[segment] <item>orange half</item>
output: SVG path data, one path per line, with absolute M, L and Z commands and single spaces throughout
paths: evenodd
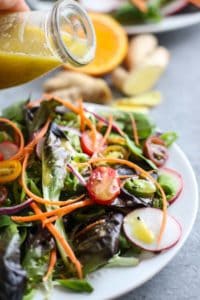
M 65 66 L 70 69 L 88 74 L 96 76 L 101 75 L 108 73 L 117 67 L 124 59 L 127 53 L 128 47 L 128 39 L 126 33 L 120 24 L 111 17 L 107 15 L 103 14 L 93 13 L 89 13 L 94 26 L 96 34 L 97 46 L 95 59 L 91 63 L 86 66 L 82 67 L 74 67 L 67 65 Z

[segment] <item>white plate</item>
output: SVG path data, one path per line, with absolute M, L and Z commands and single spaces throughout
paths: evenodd
M 166 166 L 173 168 L 182 174 L 184 183 L 184 189 L 180 197 L 169 209 L 170 214 L 176 217 L 176 218 L 180 223 L 182 227 L 182 236 L 179 242 L 176 246 L 165 252 L 154 256 L 150 256 L 149 258 L 142 261 L 137 267 L 125 268 L 104 268 L 90 275 L 88 279 L 94 288 L 94 292 L 91 294 L 83 294 L 69 293 L 65 290 L 55 289 L 52 294 L 51 299 L 67 300 L 103 300 L 117 297 L 132 290 L 141 285 L 158 273 L 163 267 L 167 265 L 172 258 L 176 255 L 188 237 L 194 223 L 198 209 L 198 191 L 197 184 L 193 170 L 187 158 L 180 148 L 176 144 L 170 148 L 170 158 Z M 101 112 L 105 111 L 105 107 L 100 105 L 89 105 L 90 109 L 96 112 Z M 34 300 L 41 300 L 43 299 L 42 295 L 38 293 L 38 294 Z M 109 108 L 106 108 L 106 112 L 113 111 Z
M 193 13 L 188 13 L 171 16 L 164 17 L 164 19 L 158 23 L 138 24 L 127 26 L 123 26 L 128 34 L 152 33 L 159 33 L 171 31 L 191 26 L 200 23 L 200 12 L 195 12 Z M 163 7 L 161 11 L 163 15 L 168 15 L 172 13 L 172 11 L 176 10 L 174 7 L 177 7 L 177 12 L 186 5 L 187 1 L 185 0 L 174 0 L 173 2 Z M 27 0 L 30 6 L 35 9 L 46 10 L 51 8 L 54 1 L 34 0 Z M 101 4 L 94 2 L 90 1 L 89 7 L 91 7 L 91 2 L 94 10 L 98 11 L 102 11 Z M 107 10 L 112 7 L 112 5 L 109 0 L 107 0 Z M 82 3 L 85 3 L 85 7 L 88 8 L 87 5 L 88 1 L 82 0 Z M 112 3 L 118 1 L 120 0 L 112 0 Z M 105 2 L 103 6 L 105 7 Z
M 56 288 L 51 294 L 51 299 L 53 300 L 57 299 L 62 300 L 68 299 L 69 300 L 102 300 L 114 298 L 132 290 L 141 285 L 158 273 L 163 267 L 167 265 L 172 258 L 176 255 L 188 237 L 194 223 L 198 209 L 198 191 L 197 184 L 193 170 L 187 158 L 180 148 L 176 145 L 173 145 L 170 150 L 170 157 L 167 166 L 176 170 L 182 174 L 184 184 L 184 188 L 182 193 L 178 200 L 169 208 L 169 213 L 175 217 L 180 223 L 182 227 L 182 236 L 179 242 L 176 246 L 165 252 L 145 259 L 137 267 L 123 268 L 104 268 L 90 275 L 88 279 L 94 288 L 94 292 L 91 294 L 79 294 L 67 292 L 64 290 Z M 89 108 L 95 112 L 112 111 L 111 109 L 98 105 L 89 105 Z M 34 300 L 43 300 L 44 298 L 42 294 L 38 292 Z
M 165 17 L 161 22 L 137 25 L 124 26 L 125 29 L 128 34 L 132 34 L 151 33 L 158 33 L 176 30 L 194 25 L 200 23 L 200 12 L 196 12 L 194 13 L 188 13 Z

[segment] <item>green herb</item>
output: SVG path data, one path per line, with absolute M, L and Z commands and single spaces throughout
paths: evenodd
M 161 173 L 158 178 L 157 180 L 159 184 L 160 184 L 164 191 L 166 195 L 168 201 L 170 202 L 170 198 L 171 199 L 176 195 L 178 187 L 178 183 L 177 182 L 174 178 L 175 177 L 170 176 L 170 175 L 165 173 L 161 171 Z
M 127 135 L 125 138 L 127 145 L 127 146 L 131 152 L 134 156 L 134 158 L 138 161 L 136 162 L 140 162 L 137 160 L 140 160 L 145 166 L 145 168 L 150 169 L 156 170 L 157 168 L 153 162 L 145 157 L 145 156 L 142 155 L 142 151 L 139 147 L 138 148 L 135 144 Z
M 146 179 L 131 178 L 127 180 L 126 181 L 124 187 L 124 188 L 128 190 L 128 192 L 136 196 L 141 197 L 147 198 L 153 196 L 153 195 L 156 191 L 156 188 L 154 184 L 150 181 L 144 180 Z
M 109 260 L 107 265 L 105 266 L 110 267 L 130 267 L 137 266 L 139 263 L 139 259 L 134 257 L 124 257 L 117 255 L 114 256 Z
M 35 289 L 31 289 L 31 290 L 27 292 L 24 296 L 22 300 L 34 300 L 35 295 L 37 290 Z
M 13 223 L 13 222 L 9 216 L 5 215 L 1 215 L 0 218 L 0 228 L 12 225 Z
M 7 118 L 15 122 L 19 123 L 23 123 L 24 119 L 24 108 L 26 104 L 27 104 L 29 100 L 24 100 L 26 101 L 22 101 L 15 103 L 8 107 L 3 110 L 2 114 L 4 118 Z
M 149 21 L 156 22 L 160 21 L 161 17 L 160 8 L 158 4 L 156 2 L 156 5 L 152 3 L 150 4 L 149 4 L 147 13 L 144 13 L 142 12 L 132 4 L 127 3 L 123 5 L 112 15 L 121 23 L 126 24 L 136 24 L 134 23 Z
M 43 149 L 42 154 L 42 183 L 43 195 L 45 199 L 54 200 L 56 201 L 59 200 L 61 192 L 64 187 L 65 177 L 66 179 L 67 173 L 66 166 L 67 162 L 71 160 L 71 154 L 67 147 L 67 142 L 65 139 L 61 139 L 56 136 L 50 131 L 45 140 Z M 57 230 L 61 233 L 63 237 L 67 240 L 67 235 L 66 235 L 62 219 L 58 219 L 55 224 Z M 69 264 L 65 251 L 58 242 L 58 248 L 63 261 L 68 268 Z
M 165 142 L 165 143 L 167 147 L 170 147 L 178 138 L 178 134 L 175 132 L 166 132 L 164 133 L 159 137 Z
M 56 283 L 57 283 L 61 286 L 65 288 L 69 289 L 76 292 L 84 292 L 91 293 L 93 290 L 93 288 L 88 281 L 84 280 L 74 279 L 63 279 L 61 280 L 57 280 Z

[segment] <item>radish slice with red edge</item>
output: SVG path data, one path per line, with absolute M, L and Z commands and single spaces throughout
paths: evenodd
M 159 175 L 157 180 L 163 189 L 167 197 L 168 202 L 171 204 L 179 197 L 183 188 L 183 180 L 181 175 L 176 171 L 172 169 L 168 168 L 163 168 L 159 170 Z
M 167 214 L 167 220 L 165 230 L 160 243 L 157 242 L 160 231 L 163 215 L 163 211 L 159 209 L 151 208 L 147 208 L 143 208 L 137 209 L 128 214 L 124 219 L 123 227 L 125 235 L 130 242 L 147 251 L 154 252 L 158 252 L 163 251 L 169 249 L 175 245 L 179 240 L 181 236 L 182 231 L 181 226 L 177 220 L 173 217 Z
M 19 151 L 19 149 L 17 145 L 9 141 L 4 141 L 0 143 L 0 152 L 3 156 L 3 159 L 6 160 L 10 159 L 13 156 Z

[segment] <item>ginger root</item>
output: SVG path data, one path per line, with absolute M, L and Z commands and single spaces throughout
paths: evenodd
M 153 35 L 147 34 L 134 37 L 131 41 L 126 60 L 126 64 L 129 71 L 127 71 L 123 68 L 119 67 L 112 72 L 112 81 L 114 86 L 120 91 L 126 95 L 131 96 L 146 92 L 152 88 L 156 83 L 166 68 L 169 62 L 170 56 L 169 52 L 165 47 L 158 46 L 158 41 Z
M 143 63 L 144 59 L 154 51 L 158 45 L 158 41 L 156 37 L 154 35 L 150 34 L 143 34 L 132 38 L 130 41 L 127 56 L 125 62 L 128 70 L 131 70 L 139 65 Z
M 104 79 L 94 78 L 85 74 L 80 73 L 71 71 L 61 71 L 54 77 L 49 79 L 45 82 L 43 87 L 45 92 L 49 92 L 55 95 L 62 97 L 63 99 L 74 100 L 81 97 L 84 101 L 89 102 L 93 102 L 101 104 L 105 104 L 109 103 L 112 98 L 112 93 L 108 85 Z

